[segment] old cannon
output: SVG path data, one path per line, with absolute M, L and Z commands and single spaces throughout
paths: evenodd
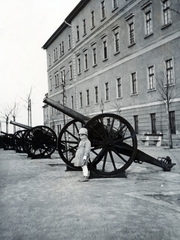
M 14 150 L 14 136 L 15 135 L 11 134 L 1 131 L 1 132 L 3 135 L 1 137 L 1 142 L 2 146 L 4 149 L 5 150 Z
M 142 151 L 137 149 L 137 139 L 136 134 L 133 128 L 129 122 L 121 116 L 114 114 L 110 113 L 106 113 L 100 114 L 94 117 L 90 118 L 79 113 L 47 97 L 43 101 L 43 102 L 60 111 L 74 119 L 69 121 L 62 129 L 59 135 L 58 140 L 58 148 L 59 154 L 63 161 L 71 168 L 75 169 L 72 160 L 74 156 L 77 149 L 79 139 L 78 136 L 79 129 L 83 126 L 88 129 L 89 139 L 91 142 L 92 149 L 91 150 L 91 161 L 90 168 L 91 174 L 100 177 L 118 177 L 122 176 L 126 169 L 131 165 L 133 161 L 136 163 L 140 163 L 145 162 L 160 167 L 165 171 L 170 171 L 174 164 L 169 157 L 163 157 L 157 159 L 147 154 Z
M 46 126 L 42 126 L 30 127 L 30 126 L 19 123 L 18 122 L 10 121 L 10 123 L 16 126 L 18 126 L 26 130 L 18 131 L 15 134 L 15 140 L 16 148 L 22 148 L 24 152 L 25 152 L 29 155 L 28 156 L 34 159 L 37 158 L 49 158 L 56 149 L 57 145 L 57 137 L 55 132 L 50 128 Z

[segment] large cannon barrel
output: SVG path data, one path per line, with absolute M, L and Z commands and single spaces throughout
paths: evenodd
M 9 123 L 22 128 L 28 130 L 32 129 L 32 127 L 24 124 L 19 123 L 14 121 L 9 121 L 11 122 Z
M 86 123 L 90 118 L 71 109 L 59 103 L 58 103 L 51 99 L 47 97 L 45 97 L 43 101 L 43 102 L 60 111 L 67 115 L 75 120 L 80 121 L 82 123 Z
M 4 135 L 8 135 L 9 134 L 3 131 L 0 132 Z

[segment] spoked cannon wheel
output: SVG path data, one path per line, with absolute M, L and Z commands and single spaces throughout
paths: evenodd
M 67 165 L 68 166 L 73 169 L 80 169 L 79 167 L 75 167 L 72 161 L 75 156 L 75 154 L 77 150 L 79 142 L 79 130 L 82 126 L 82 123 L 76 120 L 72 120 L 63 127 L 59 135 L 58 140 L 58 151 L 61 158 Z
M 50 128 L 46 126 L 36 126 L 26 132 L 24 136 L 24 147 L 29 157 L 36 158 L 49 158 L 56 149 L 57 145 L 57 137 L 54 131 Z
M 125 171 L 131 164 L 135 159 L 137 151 L 137 140 L 135 132 L 129 122 L 120 116 L 114 114 L 107 113 L 101 114 L 94 117 L 87 122 L 85 126 L 88 130 L 89 134 L 89 138 L 92 146 L 90 160 L 91 158 L 91 171 L 101 177 L 113 177 L 117 176 Z
M 24 152 L 24 135 L 26 132 L 26 130 L 20 130 L 14 133 L 14 147 L 17 153 L 18 152 Z

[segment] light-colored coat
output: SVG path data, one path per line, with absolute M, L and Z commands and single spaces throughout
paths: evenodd
M 87 137 L 86 139 L 82 139 L 79 144 L 78 147 L 77 151 L 76 152 L 75 158 L 72 161 L 73 164 L 74 162 L 74 166 L 83 166 L 84 164 L 83 157 L 85 156 L 87 157 L 87 161 L 86 159 L 87 163 L 90 157 L 91 143 Z

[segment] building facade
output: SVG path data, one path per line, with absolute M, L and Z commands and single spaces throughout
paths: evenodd
M 48 97 L 69 107 L 87 116 L 92 117 L 103 112 L 112 112 L 118 114 L 127 119 L 134 128 L 136 132 L 140 136 L 147 132 L 152 133 L 163 133 L 165 140 L 167 133 L 167 102 L 169 102 L 169 114 L 172 134 L 174 141 L 179 141 L 180 137 L 180 25 L 180 5 L 178 0 L 82 0 L 72 11 L 61 25 L 52 35 L 43 46 L 47 53 Z M 58 134 L 63 126 L 64 122 L 70 120 L 67 115 L 64 120 L 63 114 L 48 106 L 44 106 L 45 124 L 53 128 Z

